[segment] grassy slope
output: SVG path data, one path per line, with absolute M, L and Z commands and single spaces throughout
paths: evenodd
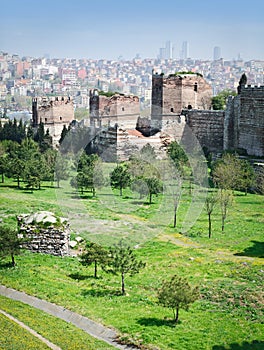
M 0 301 L 1 309 L 5 311 L 21 321 L 50 341 L 57 345 L 63 349 L 70 349 L 81 350 L 85 349 L 89 350 L 108 349 L 113 349 L 115 348 L 90 336 L 85 332 L 72 325 L 25 304 L 0 296 Z M 20 330 L 14 338 L 13 335 L 13 328 L 5 326 L 6 321 L 0 321 L 1 327 L 2 338 L 6 338 L 9 337 L 9 341 L 5 340 L 9 346 L 4 349 L 44 349 L 48 348 L 40 341 L 38 342 L 43 344 L 42 347 L 36 343 L 34 347 L 29 347 L 30 342 L 26 342 L 28 335 L 22 333 L 29 333 L 24 330 Z M 23 347 L 16 346 L 21 338 L 23 339 Z
M 41 350 L 50 349 L 49 347 L 40 340 L 35 337 L 26 330 L 21 327 L 17 324 L 9 319 L 5 315 L 0 314 L 0 323 L 1 327 L 0 338 L 0 343 L 1 349 L 20 350 L 26 349 L 30 350 L 39 349 Z
M 254 195 L 243 196 L 236 194 L 234 207 L 229 210 L 225 234 L 220 234 L 220 223 L 219 208 L 215 211 L 213 220 L 213 235 L 210 241 L 207 237 L 207 218 L 204 212 L 188 233 L 189 237 L 177 234 L 173 228 L 168 225 L 161 225 L 159 237 L 145 242 L 136 253 L 147 263 L 147 267 L 139 274 L 131 278 L 127 278 L 127 286 L 128 296 L 124 297 L 118 295 L 120 284 L 119 278 L 101 273 L 98 280 L 91 279 L 92 269 L 87 269 L 79 265 L 75 258 L 62 258 L 27 253 L 17 258 L 18 266 L 14 269 L 1 268 L 1 283 L 49 300 L 81 313 L 105 324 L 113 326 L 121 332 L 139 343 L 153 344 L 162 349 L 210 349 L 214 346 L 227 346 L 232 343 L 251 342 L 255 340 L 264 341 L 263 332 L 263 259 L 259 257 L 263 255 L 263 197 Z M 176 273 L 186 276 L 192 284 L 199 284 L 201 288 L 202 298 L 193 305 L 189 312 L 180 311 L 180 323 L 175 327 L 170 323 L 171 311 L 162 308 L 156 304 L 156 291 L 163 279 Z M 62 207 L 57 202 L 52 188 L 28 194 L 3 186 L 0 190 L 0 211 L 4 219 L 8 224 L 15 224 L 13 214 L 34 210 L 47 209 L 60 213 Z M 112 217 L 113 209 L 108 207 L 101 209 L 102 203 L 97 200 L 90 201 L 84 200 L 93 216 L 100 220 L 117 221 L 136 219 L 143 222 L 145 230 L 145 221 L 158 206 L 158 202 L 146 210 L 147 205 L 142 205 L 132 212 L 120 214 L 122 204 L 130 200 L 120 199 L 121 206 L 115 203 L 116 208 Z M 262 348 L 263 344 L 255 345 L 254 349 Z M 183 211 L 184 205 L 178 211 Z

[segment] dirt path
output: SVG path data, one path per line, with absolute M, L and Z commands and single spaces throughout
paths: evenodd
M 35 331 L 26 325 L 22 322 L 15 318 L 11 315 L 2 310 L 0 310 L 1 315 L 2 314 L 19 325 L 20 326 L 25 329 L 29 332 L 34 336 L 41 340 L 44 343 L 49 347 L 54 350 L 62 350 L 61 348 L 50 342 L 50 341 L 43 337 Z
M 117 334 L 115 331 L 76 313 L 62 307 L 46 301 L 26 294 L 26 293 L 17 291 L 11 288 L 8 288 L 0 284 L 0 294 L 11 299 L 19 301 L 32 306 L 45 312 L 51 315 L 59 318 L 69 323 L 71 323 L 77 327 L 83 330 L 92 336 L 109 344 L 118 349 L 136 349 L 135 347 L 118 344 L 116 340 Z

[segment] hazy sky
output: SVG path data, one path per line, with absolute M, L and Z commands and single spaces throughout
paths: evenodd
M 164 46 L 166 41 L 170 40 L 175 48 L 175 57 L 179 58 L 179 53 L 183 41 L 189 41 L 189 50 L 191 58 L 199 58 L 212 59 L 214 46 L 220 46 L 223 59 L 229 59 L 236 58 L 240 52 L 242 59 L 264 59 L 264 0 L 165 0 L 159 1 L 135 0 L 28 0 L 0 0 L 0 50 L 18 54 L 22 56 L 26 55 L 39 57 L 48 54 L 52 57 L 99 58 L 115 59 L 121 55 L 126 59 L 133 58 L 138 53 L 143 57 L 157 57 L 159 47 Z

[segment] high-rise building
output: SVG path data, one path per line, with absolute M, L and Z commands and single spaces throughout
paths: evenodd
M 171 42 L 169 41 L 167 41 L 165 45 L 166 46 L 159 49 L 159 54 L 158 58 L 161 59 L 172 59 L 173 57 L 173 47 Z
M 167 41 L 165 47 L 165 58 L 168 59 L 172 59 L 173 57 L 173 50 L 172 43 L 169 41 Z
M 189 43 L 186 41 L 185 40 L 182 44 L 182 50 L 180 52 L 180 58 L 184 60 L 188 58 L 189 58 Z
M 217 47 L 214 47 L 213 54 L 213 59 L 215 60 L 219 60 L 221 57 L 221 48 L 219 46 L 215 46 Z

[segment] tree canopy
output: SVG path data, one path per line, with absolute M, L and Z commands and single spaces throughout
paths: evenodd
M 192 288 L 189 284 L 186 278 L 175 275 L 168 281 L 164 281 L 161 288 L 158 292 L 158 303 L 165 307 L 172 308 L 174 313 L 174 322 L 177 323 L 179 315 L 179 309 L 182 308 L 188 310 L 190 304 L 199 298 L 199 291 L 198 287 Z

